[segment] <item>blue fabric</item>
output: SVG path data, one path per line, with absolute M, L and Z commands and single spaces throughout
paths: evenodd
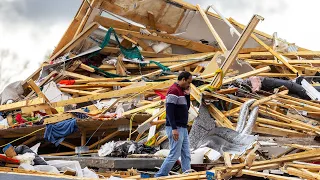
M 75 118 L 70 118 L 72 119 L 60 122 L 54 124 L 50 124 L 46 125 L 46 131 L 45 129 L 44 139 L 56 145 L 57 147 L 65 138 L 65 137 L 73 133 L 78 130 L 78 128 L 77 123 Z
M 170 170 L 171 170 L 175 163 L 179 158 L 181 155 L 182 167 L 182 172 L 186 172 L 186 171 L 191 169 L 191 158 L 189 144 L 188 132 L 187 128 L 179 127 L 177 129 L 179 133 L 179 140 L 177 141 L 176 142 L 173 138 L 172 131 L 172 127 L 168 126 L 166 126 L 166 133 L 168 137 L 170 146 L 170 152 L 168 156 L 163 163 L 159 171 L 155 176 L 155 177 L 168 176 Z

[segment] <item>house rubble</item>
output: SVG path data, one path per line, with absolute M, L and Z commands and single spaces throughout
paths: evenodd
M 189 112 L 189 134 L 192 153 L 192 172 L 180 173 L 178 161 L 168 176 L 159 179 L 229 179 L 237 177 L 279 179 L 320 179 L 319 170 L 320 151 L 319 147 L 320 119 L 319 51 L 312 51 L 298 46 L 278 37 L 277 33 L 270 35 L 255 29 L 264 18 L 256 14 L 244 25 L 231 18 L 226 19 L 214 6 L 205 9 L 180 0 L 83 0 L 78 12 L 48 60 L 44 62 L 40 68 L 24 81 L 9 84 L 0 95 L 0 146 L 3 152 L 0 156 L 0 175 L 21 175 L 38 176 L 44 178 L 54 177 L 64 179 L 151 179 L 168 153 L 168 141 L 164 130 L 165 124 L 165 106 L 166 91 L 177 79 L 179 72 L 188 70 L 193 76 L 193 81 L 190 86 L 192 103 Z

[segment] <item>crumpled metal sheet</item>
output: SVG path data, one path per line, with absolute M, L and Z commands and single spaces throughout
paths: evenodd
M 241 134 L 238 132 L 228 128 L 220 127 L 216 127 L 215 120 L 211 117 L 209 112 L 206 106 L 201 105 L 199 109 L 199 116 L 195 120 L 189 135 L 191 149 L 197 149 L 201 147 L 208 147 L 213 149 L 221 153 L 226 152 L 233 154 L 240 154 L 244 153 L 246 149 L 250 148 L 253 143 L 257 140 L 258 136 L 249 135 L 245 134 Z

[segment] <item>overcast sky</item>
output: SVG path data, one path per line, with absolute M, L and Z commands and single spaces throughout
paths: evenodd
M 0 0 L 0 52 L 7 49 L 9 53 L 3 61 L 3 67 L 0 71 L 2 76 L 13 77 L 10 81 L 23 80 L 38 68 L 40 64 L 48 53 L 53 50 L 62 36 L 81 4 L 82 0 Z M 232 17 L 243 24 L 247 24 L 253 14 L 259 14 L 266 19 L 256 27 L 259 29 L 271 35 L 274 31 L 278 32 L 278 36 L 298 45 L 313 50 L 320 50 L 318 44 L 320 38 L 317 32 L 319 28 L 318 19 L 320 13 L 318 9 L 320 0 L 225 0 L 186 0 L 194 4 L 198 3 L 204 8 L 211 4 L 215 5 L 226 17 Z M 24 62 L 30 62 L 28 65 Z

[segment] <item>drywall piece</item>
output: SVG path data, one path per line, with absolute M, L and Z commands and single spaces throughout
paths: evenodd
M 149 132 L 147 140 L 149 140 L 154 136 L 156 132 L 156 127 L 158 126 L 155 125 L 153 126 L 149 129 Z M 157 113 L 161 110 L 158 108 L 156 109 L 154 109 L 152 114 L 153 116 L 157 114 L 159 114 Z M 157 117 L 153 119 L 152 122 L 158 121 L 158 117 Z
M 48 99 L 50 102 L 51 103 L 57 102 L 59 101 L 71 99 L 71 96 L 67 94 L 61 92 L 55 83 L 53 81 L 44 86 L 43 90 L 42 91 Z
M 301 83 L 303 88 L 305 89 L 308 96 L 313 100 L 315 100 L 320 101 L 320 93 L 310 84 L 304 79 L 303 79 Z

